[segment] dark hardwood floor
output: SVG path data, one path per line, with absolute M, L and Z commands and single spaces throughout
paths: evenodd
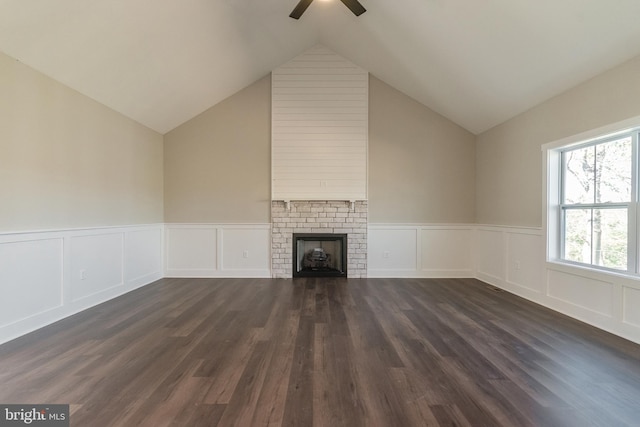
M 433 426 L 640 426 L 640 346 L 591 327 L 471 279 L 422 280 L 344 279 L 165 279 L 0 346 L 0 403 L 70 403 L 72 426 Z

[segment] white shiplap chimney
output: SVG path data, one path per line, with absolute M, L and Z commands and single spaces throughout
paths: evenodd
M 322 46 L 316 46 L 273 71 L 272 76 L 272 200 L 367 200 L 368 95 L 368 72 L 364 70 Z

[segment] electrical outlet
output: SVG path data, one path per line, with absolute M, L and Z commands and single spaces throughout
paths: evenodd
M 82 280 L 86 280 L 86 269 L 85 271 L 84 269 L 79 271 L 79 279 Z
M 383 254 L 383 258 L 390 258 L 390 252 L 388 251 L 384 251 Z
M 521 268 L 521 263 L 518 259 L 516 262 L 515 260 L 515 268 L 516 270 L 520 270 Z
M 249 252 L 248 250 L 244 250 L 243 253 L 243 258 L 248 258 L 249 256 Z

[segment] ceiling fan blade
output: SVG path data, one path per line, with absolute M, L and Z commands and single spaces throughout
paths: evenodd
M 360 4 L 358 0 L 340 0 L 357 16 L 359 16 L 367 10 Z
M 300 0 L 289 16 L 295 19 L 299 19 L 308 7 L 311 4 L 312 0 Z

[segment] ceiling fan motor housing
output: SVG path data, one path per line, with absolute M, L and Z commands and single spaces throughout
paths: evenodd
M 289 16 L 295 19 L 299 19 L 309 6 L 313 0 L 300 0 L 293 10 Z M 351 11 L 354 15 L 359 16 L 365 12 L 366 10 L 358 0 L 341 0 Z

